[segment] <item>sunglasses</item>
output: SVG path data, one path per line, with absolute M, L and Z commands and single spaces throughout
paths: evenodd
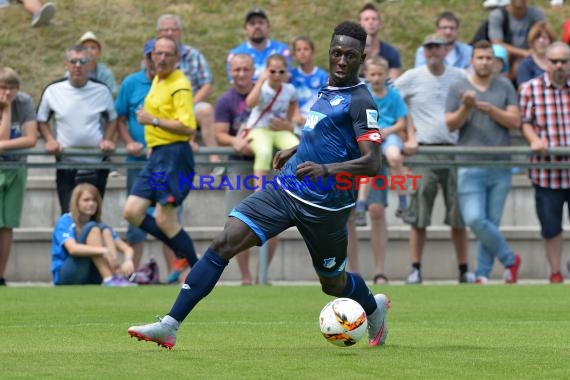
M 89 59 L 87 58 L 79 58 L 81 59 L 75 58 L 73 58 L 69 60 L 69 62 L 70 64 L 75 66 L 76 65 L 79 63 L 80 65 L 84 65 L 88 63 L 89 61 Z
M 561 64 L 565 64 L 569 62 L 569 60 L 567 59 L 552 59 L 548 58 L 548 61 L 555 65 L 560 63 Z
M 285 74 L 286 71 L 284 70 L 270 70 L 270 73 L 273 74 L 278 74 L 282 75 Z

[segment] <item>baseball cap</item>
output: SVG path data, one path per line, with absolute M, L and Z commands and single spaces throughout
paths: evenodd
M 447 44 L 446 40 L 441 37 L 433 34 L 431 35 L 426 36 L 422 44 L 422 46 L 433 45 L 445 45 Z
M 79 40 L 79 44 L 83 44 L 86 41 L 92 41 L 96 43 L 99 47 L 101 50 L 102 48 L 100 41 L 99 41 L 94 33 L 90 31 L 87 31 L 87 32 L 83 34 Z
M 143 51 L 145 57 L 153 51 L 155 43 L 155 39 L 150 39 L 145 43 Z
M 268 20 L 267 14 L 266 13 L 263 9 L 255 7 L 255 8 L 250 9 L 246 14 L 245 17 L 245 23 L 247 23 L 252 17 L 256 16 L 261 17 L 267 20 Z

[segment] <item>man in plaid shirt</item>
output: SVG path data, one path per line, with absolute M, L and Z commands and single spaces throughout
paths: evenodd
M 556 42 L 549 46 L 546 53 L 547 61 L 547 70 L 543 75 L 524 83 L 520 91 L 520 107 L 523 121 L 522 132 L 535 155 L 531 156 L 531 162 L 536 163 L 554 162 L 559 163 L 568 163 L 568 167 L 563 169 L 548 169 L 534 168 L 529 170 L 529 176 L 535 188 L 535 199 L 537 216 L 541 224 L 541 233 L 545 241 L 545 253 L 551 272 L 550 283 L 561 283 L 565 280 L 561 274 L 561 264 L 563 248 L 562 219 L 564 203 L 568 202 L 570 207 L 570 156 L 554 156 L 546 155 L 549 148 L 560 146 L 570 146 L 570 47 L 562 42 Z

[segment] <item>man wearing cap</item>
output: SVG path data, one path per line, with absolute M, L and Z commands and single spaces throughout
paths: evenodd
M 423 50 L 426 64 L 407 71 L 395 81 L 395 85 L 408 106 L 411 117 L 407 120 L 410 124 L 407 148 L 409 152 L 413 151 L 416 144 L 427 146 L 451 146 L 457 144 L 458 132 L 449 132 L 445 120 L 445 104 L 450 84 L 464 76 L 464 70 L 444 65 L 447 41 L 438 35 L 431 35 L 426 37 L 423 43 Z M 410 253 L 412 268 L 406 283 L 417 284 L 422 283 L 421 270 L 421 260 L 426 238 L 426 227 L 431 224 L 431 215 L 438 189 L 438 185 L 442 187 L 446 206 L 445 223 L 451 226 L 451 236 L 456 250 L 459 267 L 459 282 L 467 282 L 469 278 L 467 270 L 467 232 L 460 213 L 457 195 L 457 178 L 455 168 L 434 168 L 427 166 L 414 168 L 414 174 L 421 176 L 416 189 L 411 191 L 409 210 L 416 218 L 410 229 Z M 445 155 L 424 156 L 426 161 L 439 162 L 453 160 L 451 156 Z
M 87 49 L 90 53 L 91 59 L 87 66 L 89 71 L 89 78 L 98 80 L 108 86 L 112 93 L 116 94 L 118 87 L 114 76 L 111 70 L 104 64 L 98 61 L 101 55 L 102 49 L 101 43 L 93 32 L 88 31 L 80 38 L 79 43 Z
M 492 44 L 484 40 L 474 43 L 471 65 L 473 73 L 452 83 L 446 101 L 446 123 L 450 131 L 459 131 L 458 146 L 510 146 L 510 129 L 519 129 L 521 124 L 516 92 L 511 82 L 507 79 L 493 74 L 494 56 Z M 486 283 L 491 273 L 496 257 L 505 267 L 505 278 L 508 283 L 516 283 L 520 264 L 520 256 L 514 254 L 499 229 L 500 222 L 507 196 L 511 188 L 511 168 L 460 166 L 458 170 L 458 189 L 460 209 L 463 219 L 477 238 L 477 268 L 476 273 L 478 283 Z M 490 155 L 484 158 L 488 160 L 506 161 L 510 159 L 509 155 Z M 477 156 L 457 156 L 455 161 L 466 162 L 477 160 Z
M 227 61 L 227 70 L 228 78 L 231 83 L 230 63 L 234 55 L 239 54 L 246 54 L 251 55 L 254 62 L 255 71 L 253 80 L 257 81 L 261 73 L 265 70 L 267 58 L 273 54 L 279 54 L 285 57 L 290 67 L 291 63 L 291 54 L 287 44 L 279 41 L 269 39 L 270 26 L 268 17 L 264 10 L 260 8 L 252 8 L 246 14 L 244 24 L 244 30 L 247 40 L 230 51 Z
M 446 42 L 445 48 L 446 52 L 444 63 L 449 66 L 465 69 L 469 66 L 471 58 L 472 49 L 470 45 L 457 41 L 459 33 L 460 19 L 452 12 L 446 11 L 440 14 L 439 14 L 436 20 L 436 29 L 435 33 L 444 39 Z M 423 45 L 416 50 L 415 68 L 426 64 Z
M 70 148 L 77 150 L 84 148 L 98 148 L 103 152 L 114 151 L 115 145 L 112 140 L 116 130 L 116 113 L 111 92 L 106 85 L 89 79 L 87 65 L 90 60 L 90 53 L 83 45 L 77 45 L 67 49 L 65 66 L 69 74 L 68 78 L 63 78 L 51 83 L 44 89 L 38 106 L 37 117 L 38 125 L 45 142 L 44 146 L 47 153 L 55 154 L 57 161 L 68 162 L 71 167 L 77 166 L 76 162 L 89 163 L 96 163 L 106 159 L 101 156 L 61 156 L 65 149 Z M 62 214 L 68 213 L 71 194 L 76 184 L 84 182 L 92 183 L 104 197 L 109 169 L 94 169 L 90 168 L 68 169 L 56 169 L 56 185 Z M 55 136 L 48 123 L 54 116 Z
M 213 105 L 207 102 L 213 91 L 213 76 L 206 59 L 199 50 L 189 45 L 182 44 L 181 40 L 182 34 L 182 22 L 179 16 L 172 14 L 163 14 L 158 18 L 157 25 L 158 37 L 166 36 L 175 40 L 180 51 L 180 58 L 176 67 L 183 72 L 191 83 L 193 95 L 195 117 L 201 132 L 203 141 L 207 147 L 216 147 L 217 143 L 215 138 L 214 127 L 214 110 Z M 215 167 L 212 172 L 213 175 L 223 175 L 224 167 Z M 211 163 L 217 163 L 221 161 L 218 155 L 211 155 L 209 159 Z

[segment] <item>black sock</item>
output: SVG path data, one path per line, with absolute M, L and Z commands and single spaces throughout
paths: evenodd
M 420 271 L 421 269 L 421 263 L 419 262 L 415 262 L 417 263 L 412 263 L 412 267 L 417 270 Z
M 461 264 L 458 266 L 460 274 L 464 274 L 468 272 L 468 264 Z

